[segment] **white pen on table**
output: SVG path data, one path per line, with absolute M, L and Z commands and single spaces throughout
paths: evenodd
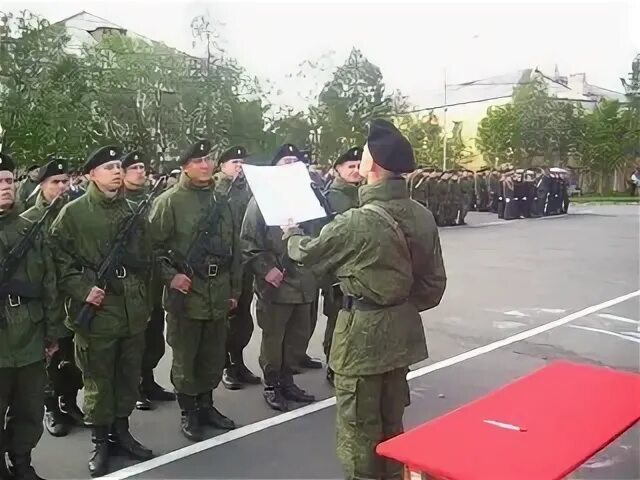
M 515 431 L 522 432 L 526 432 L 527 430 L 526 429 L 519 426 L 493 420 L 484 420 L 485 423 L 505 429 Z

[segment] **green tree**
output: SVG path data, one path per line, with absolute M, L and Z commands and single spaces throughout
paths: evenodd
M 606 100 L 599 103 L 593 112 L 585 118 L 584 141 L 581 148 L 581 164 L 598 179 L 598 192 L 603 193 L 611 183 L 606 181 L 614 171 L 624 165 L 628 158 L 627 151 L 629 132 L 619 102 Z
M 12 152 L 19 165 L 42 161 L 48 154 L 59 154 L 78 159 L 83 158 L 95 135 L 93 106 L 94 94 L 88 86 L 81 60 L 65 51 L 68 38 L 62 26 L 50 26 L 47 21 L 27 11 L 15 15 L 10 13 L 0 14 L 0 123 L 3 129 L 1 141 L 3 150 Z
M 380 68 L 372 63 L 358 50 L 354 48 L 343 65 L 336 69 L 330 81 L 325 84 L 318 97 L 317 106 L 310 108 L 310 119 L 314 132 L 315 149 L 318 153 L 321 160 L 325 162 L 332 160 L 338 154 L 351 146 L 363 144 L 366 139 L 368 121 L 377 118 L 389 118 L 406 104 L 404 100 L 398 92 L 387 94 Z
M 498 163 L 509 162 L 517 166 L 530 167 L 536 157 L 542 157 L 546 163 L 565 165 L 579 154 L 578 148 L 582 140 L 584 111 L 576 103 L 555 98 L 549 94 L 546 83 L 538 74 L 527 72 L 513 91 L 512 102 L 506 105 L 489 107 L 486 117 L 479 124 L 477 135 L 477 144 L 487 163 L 494 166 Z

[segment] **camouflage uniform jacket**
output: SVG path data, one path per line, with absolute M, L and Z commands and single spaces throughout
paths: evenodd
M 150 216 L 152 241 L 160 276 L 165 287 L 164 304 L 167 309 L 167 291 L 173 278 L 178 272 L 172 256 L 185 259 L 197 233 L 198 226 L 210 208 L 218 208 L 218 214 L 214 224 L 205 226 L 208 232 L 198 249 L 200 258 L 191 267 L 196 271 L 190 292 L 186 297 L 185 312 L 170 312 L 183 315 L 187 318 L 202 320 L 224 320 L 228 312 L 230 298 L 238 299 L 240 292 L 241 268 L 240 263 L 241 257 L 237 241 L 234 236 L 233 219 L 228 197 L 215 192 L 213 182 L 204 187 L 195 187 L 186 175 L 182 175 L 178 184 L 162 193 L 154 202 Z M 207 273 L 215 265 L 215 275 Z
M 96 273 L 124 223 L 134 211 L 135 204 L 126 200 L 121 191 L 113 198 L 107 198 L 92 181 L 85 194 L 65 205 L 51 227 L 50 236 L 54 258 L 59 276 L 58 285 L 68 298 L 65 304 L 67 312 L 66 325 L 78 334 L 78 329 L 74 321 L 88 294 L 97 282 Z M 106 286 L 104 302 L 96 312 L 89 332 L 79 332 L 86 336 L 113 338 L 132 336 L 144 331 L 149 317 L 148 287 L 151 262 L 151 250 L 146 219 L 140 217 L 136 232 L 122 254 L 121 265 L 117 266 L 117 271 L 127 271 L 123 278 L 117 278 L 117 272 L 112 272 Z
M 337 319 L 331 353 L 331 369 L 342 375 L 374 375 L 405 367 L 428 357 L 420 312 L 434 307 L 439 304 L 446 285 L 446 275 L 442 257 L 437 227 L 433 216 L 425 207 L 410 199 L 406 183 L 401 179 L 394 178 L 374 185 L 366 185 L 360 188 L 360 208 L 354 208 L 337 217 L 325 227 L 317 238 L 304 237 L 300 231 L 293 230 L 288 241 L 288 250 L 290 257 L 311 267 L 318 275 L 333 273 L 340 281 L 343 294 L 363 299 L 377 308 L 342 310 Z M 369 204 L 382 208 L 395 220 L 393 225 L 377 212 L 370 209 Z

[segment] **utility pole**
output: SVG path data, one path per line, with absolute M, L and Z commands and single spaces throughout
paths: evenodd
M 447 108 L 448 110 L 447 103 L 447 83 L 446 66 L 444 69 L 444 102 L 443 125 L 443 171 L 447 170 L 446 169 L 447 163 Z

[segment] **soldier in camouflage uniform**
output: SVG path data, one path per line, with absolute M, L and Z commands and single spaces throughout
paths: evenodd
M 16 195 L 16 200 L 20 205 L 23 210 L 25 210 L 30 207 L 35 203 L 35 196 L 32 195 L 38 186 L 38 175 L 40 166 L 36 164 L 32 164 L 27 169 L 27 176 L 18 184 Z
M 242 389 L 245 384 L 261 384 L 261 379 L 253 374 L 245 364 L 243 357 L 243 351 L 250 341 L 254 327 L 251 311 L 251 306 L 253 299 L 253 276 L 249 269 L 243 268 L 240 294 L 237 307 L 229 313 L 229 328 L 226 346 L 226 363 L 222 378 L 223 385 L 230 390 Z M 235 146 L 224 152 L 218 160 L 219 171 L 214 176 L 215 187 L 216 191 L 227 196 L 232 215 L 233 225 L 234 243 L 239 245 L 240 239 L 240 232 L 245 212 L 251 196 L 247 181 L 242 174 L 242 165 L 244 160 L 248 155 L 246 148 L 239 146 Z
M 429 173 L 426 180 L 428 184 L 427 191 L 427 200 L 426 205 L 428 209 L 432 212 L 437 222 L 439 206 L 438 193 L 438 181 L 442 173 L 441 171 L 435 170 Z
M 459 182 L 460 184 L 460 193 L 461 199 L 460 210 L 457 225 L 466 225 L 465 219 L 468 212 L 472 206 L 472 201 L 474 194 L 474 183 L 472 177 L 472 172 L 466 170 L 462 170 Z
M 362 147 L 353 147 L 339 156 L 334 163 L 333 167 L 337 175 L 324 194 L 333 212 L 340 214 L 358 206 L 358 187 L 362 179 L 359 173 L 359 166 L 362 156 Z M 323 293 L 323 312 L 327 318 L 327 323 L 323 343 L 323 348 L 327 361 L 327 379 L 333 384 L 333 372 L 329 366 L 331 345 L 337 317 L 342 305 L 343 297 L 338 279 L 331 278 L 323 282 Z
M 214 188 L 213 177 L 215 162 L 208 155 L 212 147 L 208 140 L 198 140 L 183 151 L 180 157 L 182 172 L 178 184 L 161 194 L 154 203 L 150 217 L 152 238 L 158 268 L 164 287 L 164 306 L 167 313 L 167 340 L 173 351 L 171 381 L 176 390 L 181 413 L 181 431 L 190 441 L 202 441 L 204 424 L 227 430 L 235 429 L 235 423 L 217 410 L 213 404 L 213 391 L 220 382 L 225 364 L 228 313 L 237 307 L 241 277 L 240 252 L 234 236 L 232 215 L 227 196 L 217 193 Z
M 64 299 L 61 295 L 57 294 L 53 305 L 49 307 L 51 312 L 55 312 L 56 321 L 61 325 L 60 335 L 57 341 L 59 348 L 47 362 L 47 374 L 48 380 L 45 390 L 45 410 L 44 425 L 48 432 L 55 437 L 66 436 L 73 425 L 83 425 L 84 421 L 83 414 L 77 404 L 77 395 L 79 390 L 83 388 L 82 375 L 75 362 L 73 343 L 73 332 L 64 326 L 63 322 L 66 315 L 63 303 Z M 58 196 L 66 193 L 69 188 L 69 176 L 67 172 L 67 166 L 64 160 L 53 158 L 39 170 L 38 179 L 40 187 L 34 206 L 22 214 L 23 218 L 33 223 L 37 222 L 43 215 L 45 211 Z M 48 240 L 50 226 L 62 207 L 62 202 L 55 203 L 56 212 L 48 216 L 42 228 L 43 237 Z
M 148 295 L 151 312 L 145 332 L 145 345 L 142 358 L 141 375 L 136 406 L 137 410 L 150 410 L 153 406 L 152 401 L 174 401 L 176 396 L 156 383 L 153 371 L 157 366 L 165 352 L 165 341 L 164 334 L 165 314 L 162 304 L 162 284 L 154 271 L 148 289 Z M 123 183 L 123 192 L 126 199 L 137 205 L 149 195 L 151 188 L 147 180 L 146 173 L 148 166 L 148 160 L 141 151 L 135 150 L 125 154 L 121 158 L 121 165 L 124 172 Z
M 138 219 L 138 233 L 125 248 L 119 265 L 111 273 L 105 289 L 96 286 L 98 268 L 123 225 L 134 212 L 135 204 L 126 200 L 121 189 L 122 183 L 120 148 L 113 146 L 100 147 L 89 156 L 83 167 L 83 173 L 91 175 L 87 193 L 65 205 L 52 225 L 50 235 L 59 276 L 58 285 L 67 297 L 67 326 L 74 331 L 75 358 L 83 374 L 85 390 L 84 399 L 85 420 L 91 427 L 91 439 L 94 446 L 88 465 L 90 476 L 101 476 L 108 472 L 110 444 L 133 458 L 144 460 L 152 457 L 152 452 L 134 439 L 129 430 L 129 417 L 134 409 L 137 397 L 146 326 L 149 315 L 149 300 L 147 294 L 151 256 L 151 252 L 145 219 Z M 75 320 L 84 304 L 94 306 L 95 315 L 89 328 L 76 324 Z
M 0 290 L 3 299 L 0 314 L 0 420 L 0 476 L 17 480 L 39 480 L 40 478 L 31 466 L 31 453 L 41 437 L 46 376 L 44 360 L 55 354 L 62 323 L 55 310 L 55 268 L 41 228 L 34 238 L 29 249 L 11 278 L 5 278 Z M 4 262 L 11 249 L 19 243 L 32 222 L 19 216 L 15 198 L 14 163 L 8 155 L 0 153 L 0 261 Z M 5 460 L 5 451 L 8 455 L 12 466 L 9 474 Z
M 241 239 L 245 264 L 255 276 L 254 289 L 257 296 L 257 322 L 262 330 L 262 337 L 259 361 L 264 375 L 264 400 L 272 409 L 283 411 L 288 410 L 288 401 L 310 403 L 316 399 L 298 387 L 293 380 L 293 368 L 304 355 L 309 336 L 311 310 L 318 288 L 318 282 L 311 272 L 289 258 L 279 227 L 267 226 L 255 199 L 251 198 L 242 224 Z M 286 144 L 279 148 L 272 160 L 273 165 L 282 165 L 300 161 L 300 152 L 294 145 Z
M 297 228 L 283 228 L 290 257 L 311 267 L 318 274 L 334 273 L 340 280 L 345 302 L 337 320 L 331 354 L 331 366 L 335 373 L 337 412 L 337 451 L 347 479 L 401 479 L 403 466 L 376 456 L 376 444 L 403 432 L 403 411 L 409 403 L 409 388 L 406 378 L 409 365 L 427 358 L 427 349 L 420 312 L 437 306 L 445 290 L 446 280 L 437 227 L 432 214 L 418 203 L 410 199 L 406 183 L 399 174 L 412 171 L 415 165 L 412 146 L 390 122 L 375 119 L 371 125 L 360 169 L 361 174 L 367 176 L 367 184 L 361 187 L 359 194 L 361 206 L 336 217 L 316 238 L 307 237 Z

